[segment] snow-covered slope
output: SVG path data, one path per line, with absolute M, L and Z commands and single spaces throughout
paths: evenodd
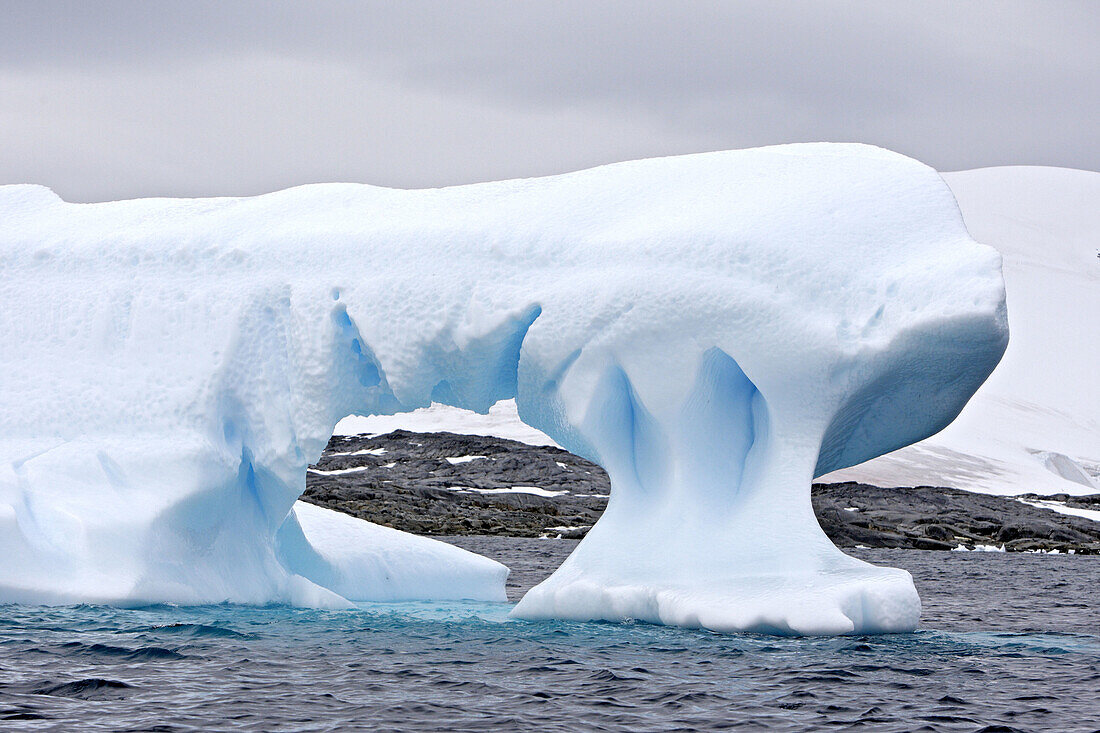
M 365 597 L 480 597 L 501 589 L 499 566 L 460 551 L 296 506 L 308 464 L 317 460 L 337 421 L 345 415 L 409 411 L 436 401 L 480 411 L 513 396 L 524 421 L 607 469 L 613 487 L 608 509 L 560 570 L 526 595 L 514 612 L 526 618 L 621 619 L 788 633 L 878 632 L 912 629 L 920 612 L 910 575 L 845 556 L 821 532 L 810 505 L 810 479 L 922 439 L 946 426 L 998 363 L 1008 338 L 999 255 L 970 239 L 950 191 L 935 171 L 904 156 L 868 146 L 817 143 L 629 162 L 561 176 L 417 192 L 341 184 L 308 186 L 248 199 L 144 200 L 73 206 L 31 185 L 0 188 L 0 523 L 0 599 L 326 603 Z
M 543 432 L 526 424 L 519 417 L 515 399 L 506 399 L 495 404 L 484 414 L 436 402 L 413 411 L 393 415 L 347 416 L 337 424 L 333 434 L 346 436 L 364 434 L 379 435 L 401 429 L 417 432 L 449 432 L 466 435 L 481 435 L 498 437 L 538 446 L 557 446 L 556 442 Z
M 928 440 L 827 476 L 821 480 L 857 480 L 882 486 L 941 485 L 992 494 L 1047 493 L 1086 494 L 1100 492 L 1100 173 L 1058 168 L 1034 167 L 999 167 L 945 174 L 972 236 L 1002 252 L 1012 339 L 1001 363 L 952 425 Z
M 882 486 L 941 485 L 990 494 L 1053 493 L 1083 494 L 1100 492 L 1100 179 L 1100 172 L 1040 167 L 999 167 L 943 174 L 959 204 L 972 237 L 1001 251 L 1008 299 L 1011 340 L 1002 362 L 951 426 L 925 441 L 820 478 L 824 481 L 855 480 Z M 537 445 L 552 444 L 551 438 L 521 423 L 512 402 L 493 407 L 493 420 L 439 403 L 410 415 L 350 418 L 336 428 L 343 434 L 406 429 L 496 435 Z

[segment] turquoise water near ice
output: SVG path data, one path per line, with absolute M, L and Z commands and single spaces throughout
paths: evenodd
M 0 606 L 0 729 L 113 730 L 632 730 L 844 730 L 1091 731 L 1100 729 L 1100 632 L 1095 604 L 1100 558 L 999 556 L 911 551 L 869 551 L 864 557 L 910 568 L 926 603 L 925 622 L 916 634 L 806 639 L 712 633 L 639 624 L 522 622 L 507 617 L 511 604 L 461 603 L 364 604 L 350 611 L 225 606 L 120 608 Z M 571 548 L 568 542 L 482 538 L 463 541 L 519 567 L 513 594 L 554 565 Z

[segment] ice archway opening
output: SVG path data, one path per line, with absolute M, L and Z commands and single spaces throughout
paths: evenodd
M 949 423 L 997 363 L 1008 336 L 997 253 L 970 240 L 950 192 L 935 171 L 900 155 L 859 145 L 800 145 L 624 163 L 551 178 L 413 192 L 343 184 L 309 186 L 248 199 L 149 200 L 69 205 L 41 187 L 0 187 L 0 259 L 11 274 L 0 293 L 0 330 L 25 346 L 0 353 L 6 390 L 0 418 L 0 552 L 14 561 L 0 568 L 0 600 L 337 605 L 364 598 L 503 598 L 503 567 L 466 552 L 296 504 L 308 465 L 318 459 L 338 420 L 349 414 L 391 414 L 438 402 L 483 412 L 499 400 L 515 397 L 521 419 L 609 471 L 613 492 L 607 511 L 561 569 L 526 595 L 513 612 L 522 618 L 635 619 L 716 629 L 808 634 L 907 630 L 916 624 L 920 605 L 908 574 L 847 558 L 820 531 L 809 502 L 811 478 L 926 437 Z

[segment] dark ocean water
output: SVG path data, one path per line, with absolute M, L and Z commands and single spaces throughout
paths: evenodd
M 865 559 L 907 568 L 914 574 L 925 605 L 921 631 L 906 635 L 805 639 L 719 634 L 635 624 L 530 623 L 507 620 L 508 604 L 378 604 L 341 612 L 220 606 L 195 608 L 155 607 L 125 610 L 91 606 L 48 608 L 0 605 L 0 729 L 107 730 L 514 730 L 569 731 L 593 729 L 643 731 L 687 730 L 1100 731 L 1100 558 L 883 550 L 857 552 Z M 573 546 L 569 541 L 458 537 L 461 543 L 513 566 L 512 596 L 547 574 Z

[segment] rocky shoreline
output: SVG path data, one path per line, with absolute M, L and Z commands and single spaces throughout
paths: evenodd
M 391 527 L 424 535 L 479 535 L 581 538 L 605 509 L 610 489 L 607 474 L 598 466 L 558 448 L 535 446 L 499 438 L 441 433 L 416 433 L 400 430 L 380 436 L 334 436 L 317 465 L 310 467 L 302 500 Z M 944 487 L 884 488 L 850 482 L 813 485 L 813 507 L 824 531 L 839 547 L 900 548 L 939 550 L 1003 547 L 1005 551 L 1100 554 L 1100 521 L 1060 513 L 1022 500 L 1043 501 L 1069 507 L 1100 510 L 1100 495 L 1081 497 L 1004 497 L 980 495 Z

